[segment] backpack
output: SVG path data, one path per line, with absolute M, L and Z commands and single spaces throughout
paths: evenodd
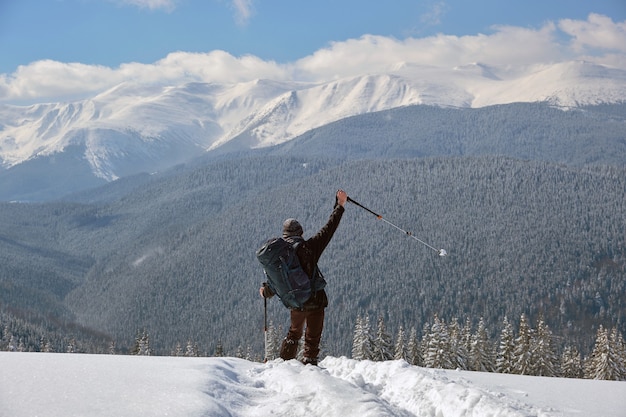
M 323 288 L 324 286 L 312 284 L 312 280 L 303 269 L 297 255 L 297 249 L 301 242 L 292 243 L 282 238 L 272 238 L 264 243 L 256 252 L 257 258 L 263 267 L 270 289 L 277 295 L 286 307 L 299 309 L 303 308 L 304 303 L 309 299 L 315 290 Z M 317 266 L 314 275 L 316 278 L 319 274 Z

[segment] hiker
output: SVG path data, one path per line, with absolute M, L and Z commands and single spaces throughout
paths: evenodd
M 322 275 L 317 272 L 317 263 L 324 250 L 330 241 L 339 224 L 344 211 L 344 207 L 347 201 L 347 194 L 342 190 L 338 190 L 333 210 L 327 222 L 315 235 L 308 239 L 303 238 L 303 228 L 297 220 L 290 218 L 283 223 L 283 238 L 291 243 L 301 242 L 297 249 L 297 256 L 303 269 L 310 278 L 322 280 L 322 288 L 314 292 L 301 308 L 290 308 L 290 314 L 291 322 L 289 331 L 281 346 L 280 357 L 284 360 L 289 360 L 296 357 L 299 342 L 306 324 L 303 364 L 317 365 L 319 352 L 319 347 L 324 321 L 325 308 L 328 304 L 327 295 L 323 288 L 324 283 Z M 271 298 L 274 294 L 267 285 L 263 285 L 260 289 L 261 297 Z

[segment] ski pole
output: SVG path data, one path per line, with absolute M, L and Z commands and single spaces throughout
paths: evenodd
M 265 364 L 267 362 L 269 357 L 268 354 L 268 331 L 267 310 L 267 298 L 263 296 L 264 300 L 264 356 L 265 356 L 264 360 Z M 264 281 L 263 286 L 265 288 L 269 285 L 265 282 Z
M 379 214 L 366 207 L 349 197 L 347 197 L 347 201 L 352 203 L 358 206 L 377 217 L 378 219 L 383 221 L 393 227 L 399 230 L 420 243 L 433 250 L 438 252 L 439 256 L 443 257 L 447 255 L 446 250 L 442 249 L 438 249 L 415 237 L 412 233 L 408 231 L 403 229 L 382 217 L 383 216 Z

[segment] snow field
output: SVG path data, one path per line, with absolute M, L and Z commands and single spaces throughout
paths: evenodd
M 0 417 L 75 417 L 210 416 L 301 416 L 348 417 L 391 416 L 450 417 L 462 416 L 537 417 L 626 417 L 626 382 L 549 378 L 423 368 L 411 366 L 403 361 L 374 362 L 328 357 L 321 362 L 322 368 L 305 366 L 298 362 L 277 360 L 264 364 L 233 358 L 204 358 L 0 352 Z

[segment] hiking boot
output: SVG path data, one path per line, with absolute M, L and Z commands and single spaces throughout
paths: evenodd
M 302 361 L 303 364 L 306 365 L 318 366 L 318 359 L 316 358 L 309 358 L 305 357 Z
M 280 358 L 286 361 L 296 358 L 298 347 L 298 341 L 285 338 L 281 345 L 280 354 Z

